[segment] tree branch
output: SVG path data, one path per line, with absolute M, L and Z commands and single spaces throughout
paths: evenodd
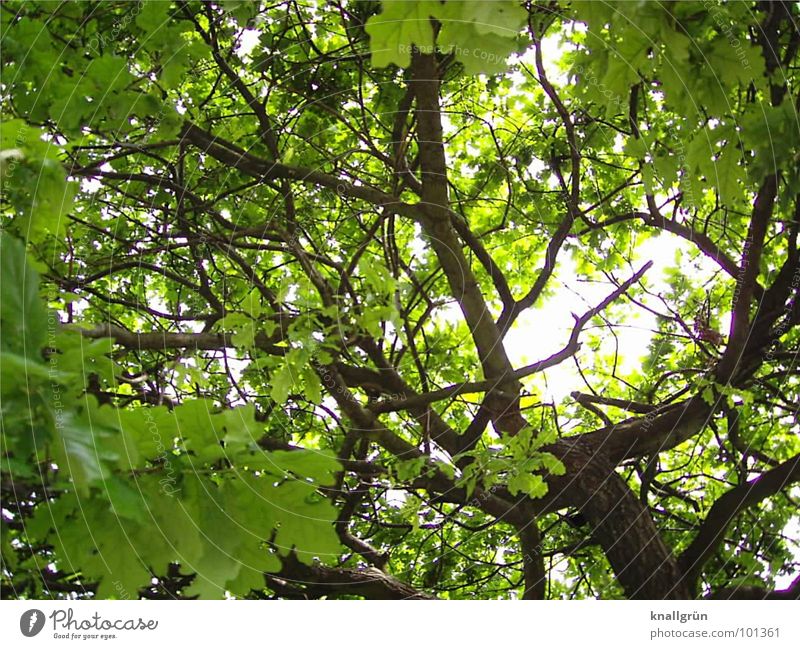
M 764 242 L 769 222 L 773 212 L 777 190 L 777 175 L 770 175 L 763 182 L 755 201 L 747 237 L 742 255 L 742 269 L 739 274 L 733 300 L 731 324 L 727 347 L 717 367 L 717 382 L 727 384 L 735 373 L 745 349 L 750 329 L 750 307 L 760 269 L 760 264 Z
M 276 161 L 264 160 L 217 136 L 211 134 L 193 123 L 186 122 L 181 133 L 181 141 L 185 140 L 223 164 L 252 177 L 264 180 L 284 179 L 303 182 L 332 190 L 339 195 L 366 201 L 374 205 L 383 207 L 397 214 L 418 220 L 419 212 L 417 207 L 398 200 L 390 194 L 363 184 L 356 185 L 336 176 L 306 168 L 289 166 Z
M 724 588 L 714 591 L 709 597 L 709 599 L 720 600 L 796 600 L 800 599 L 800 574 L 792 582 L 788 588 L 781 590 L 772 590 L 751 586 Z
M 740 271 L 739 265 L 724 252 L 709 236 L 686 225 L 665 217 L 660 212 L 653 203 L 650 212 L 633 212 L 630 216 L 639 217 L 646 225 L 672 233 L 694 244 L 701 252 L 714 261 L 731 277 L 736 278 Z M 754 297 L 759 298 L 764 289 L 757 281 L 754 285 Z
M 435 599 L 435 598 L 404 583 L 376 568 L 353 569 L 349 568 L 336 568 L 320 565 L 307 565 L 290 556 L 284 560 L 281 572 L 267 575 L 268 586 L 280 594 L 284 593 L 290 596 L 305 595 L 310 598 L 317 599 L 325 596 L 354 595 L 374 600 Z
M 542 544 L 541 535 L 536 521 L 532 520 L 525 526 L 517 529 L 519 538 L 523 564 L 523 570 L 525 586 L 522 599 L 529 600 L 545 600 L 547 579 L 542 552 Z
M 687 599 L 689 592 L 680 580 L 681 573 L 677 563 L 661 537 L 648 511 L 621 477 L 616 474 L 613 464 L 597 449 L 585 444 L 580 437 L 553 445 L 546 450 L 554 450 L 567 469 L 566 477 L 551 478 L 549 495 L 542 499 L 543 508 L 550 511 L 568 506 L 577 507 L 593 526 L 593 536 L 602 547 L 627 597 L 637 599 Z
M 117 344 L 130 349 L 162 351 L 170 349 L 219 350 L 233 346 L 230 333 L 216 333 L 206 332 L 194 333 L 172 332 L 133 332 L 109 323 L 90 329 L 80 329 L 80 334 L 89 339 L 113 338 Z M 279 324 L 273 336 L 268 336 L 263 332 L 258 332 L 255 337 L 256 346 L 266 352 L 276 355 L 285 355 L 287 348 L 275 346 L 284 339 L 293 318 L 276 316 L 274 320 Z
M 497 390 L 497 402 L 492 410 L 494 423 L 499 430 L 515 433 L 527 424 L 519 413 L 519 382 L 512 378 L 512 368 L 504 347 L 500 333 L 488 308 L 477 281 L 463 252 L 450 217 L 446 162 L 439 102 L 440 82 L 435 55 L 415 52 L 412 59 L 412 75 L 411 86 L 415 94 L 422 179 L 423 216 L 420 221 L 448 281 L 452 295 L 456 298 L 472 335 L 486 379 L 501 379 L 503 390 Z

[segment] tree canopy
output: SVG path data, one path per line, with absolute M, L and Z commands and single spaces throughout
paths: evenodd
M 474 2 L 426 0 L 47 2 L 2 2 L 0 306 L 0 413 L 2 417 L 2 597 L 7 598 L 661 598 L 799 597 L 800 347 L 799 7 L 793 2 Z

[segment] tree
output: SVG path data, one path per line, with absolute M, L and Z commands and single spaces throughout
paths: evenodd
M 374 2 L 9 2 L 2 3 L 2 314 L 1 325 L 3 597 L 502 598 L 797 597 L 800 372 L 797 363 L 800 318 L 798 8 L 791 2 L 570 3 Z M 626 337 L 637 321 L 653 328 L 642 357 Z M 585 288 L 586 306 L 570 308 L 566 285 Z M 560 344 L 545 351 L 540 340 L 563 334 Z M 555 370 L 570 394 L 551 390 Z M 568 330 L 553 329 L 574 308 Z

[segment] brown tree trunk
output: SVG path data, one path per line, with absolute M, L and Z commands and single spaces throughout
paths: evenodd
M 562 459 L 567 467 L 567 475 L 573 476 L 562 497 L 582 512 L 592 526 L 594 538 L 599 542 L 628 598 L 635 599 L 691 599 L 691 594 L 682 579 L 682 573 L 675 558 L 665 544 L 649 513 L 610 463 L 601 455 L 589 452 L 576 442 Z

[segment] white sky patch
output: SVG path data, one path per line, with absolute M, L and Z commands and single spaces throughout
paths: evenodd
M 94 194 L 103 187 L 101 180 L 97 178 L 85 178 L 80 181 L 82 192 Z M 114 168 L 107 162 L 98 167 L 101 171 L 108 172 L 114 171 Z
M 239 40 L 239 45 L 236 49 L 236 54 L 243 60 L 251 58 L 251 55 L 253 51 L 259 43 L 259 39 L 263 33 L 259 30 L 249 29 L 244 29 L 240 35 Z
M 399 508 L 403 506 L 407 499 L 407 494 L 404 490 L 392 489 L 387 489 L 385 496 L 387 504 L 391 507 Z
M 81 192 L 89 194 L 93 194 L 99 191 L 103 187 L 102 183 L 99 179 L 95 178 L 85 178 L 81 180 Z
M 528 166 L 528 171 L 533 178 L 538 178 L 545 169 L 546 165 L 544 161 L 535 158 L 533 158 Z
M 410 243 L 411 255 L 409 262 L 409 266 L 413 269 L 417 267 L 426 258 L 427 250 L 427 245 L 420 224 L 415 222 L 414 227 L 415 236 Z

